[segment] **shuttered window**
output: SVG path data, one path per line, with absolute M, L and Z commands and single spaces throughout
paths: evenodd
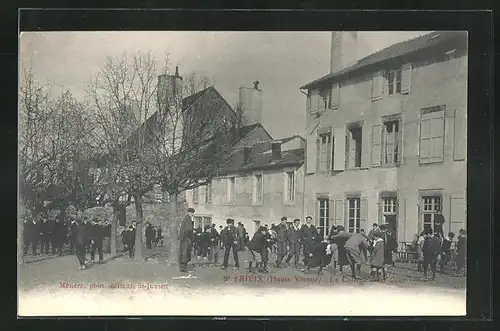
M 437 107 L 428 108 L 422 110 L 420 122 L 420 127 L 419 160 L 420 164 L 424 164 L 444 161 L 444 146 L 445 124 L 445 111 L 444 106 L 439 106 Z

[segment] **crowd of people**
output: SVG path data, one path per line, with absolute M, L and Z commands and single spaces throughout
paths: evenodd
M 303 225 L 298 218 L 289 223 L 286 217 L 282 217 L 280 224 L 259 226 L 251 238 L 241 222 L 236 227 L 234 219 L 226 219 L 226 227 L 221 226 L 217 232 L 215 224 L 205 226 L 204 230 L 193 228 L 194 208 L 189 208 L 187 216 L 183 220 L 180 231 L 180 250 L 179 261 L 181 272 L 187 272 L 187 265 L 191 260 L 192 249 L 199 258 L 208 258 L 210 263 L 223 269 L 228 269 L 229 256 L 232 252 L 235 270 L 240 268 L 240 253 L 244 252 L 249 272 L 269 273 L 268 267 L 270 252 L 276 252 L 276 260 L 273 265 L 277 268 L 292 267 L 305 271 L 317 267 L 319 275 L 326 266 L 332 266 L 343 274 L 348 265 L 352 277 L 357 279 L 361 271 L 361 265 L 366 264 L 370 266 L 370 277 L 374 280 L 386 279 L 388 268 L 395 265 L 393 257 L 399 247 L 396 238 L 389 224 L 374 224 L 368 235 L 362 230 L 358 233 L 349 233 L 340 225 L 333 225 L 327 237 L 312 224 L 312 217 L 308 216 Z M 419 241 L 419 270 L 423 270 L 424 280 L 429 279 L 428 270 L 432 272 L 430 279 L 434 279 L 437 265 L 441 265 L 441 271 L 451 258 L 451 243 L 453 239 L 452 233 L 446 238 L 442 238 L 442 231 L 437 231 L 433 234 L 432 229 L 426 229 L 422 236 L 423 240 Z M 466 233 L 461 229 L 457 245 L 457 273 L 463 273 L 465 265 L 466 243 Z M 218 257 L 222 249 L 223 253 L 222 265 L 218 264 Z
M 69 248 L 69 254 L 75 254 L 78 258 L 81 270 L 87 267 L 86 253 L 90 253 L 90 260 L 94 262 L 96 253 L 99 259 L 99 263 L 103 261 L 103 256 L 104 252 L 110 253 L 111 223 L 105 219 L 97 218 L 89 219 L 87 216 L 82 219 L 77 219 L 70 217 L 62 221 L 57 217 L 51 218 L 43 214 L 39 221 L 27 215 L 24 219 L 23 235 L 24 251 L 24 255 L 28 254 L 30 246 L 34 256 L 42 255 L 63 255 L 65 247 Z

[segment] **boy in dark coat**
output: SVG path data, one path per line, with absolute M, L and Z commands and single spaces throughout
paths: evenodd
M 343 225 L 338 225 L 335 232 L 331 236 L 330 241 L 337 246 L 338 264 L 340 268 L 341 273 L 343 273 L 343 269 L 345 265 L 350 265 L 346 252 L 345 247 L 346 241 L 350 238 L 350 234 L 345 231 Z
M 318 233 L 316 228 L 312 223 L 312 217 L 307 215 L 306 220 L 306 224 L 302 225 L 301 230 L 302 235 L 301 236 L 303 240 L 303 248 L 304 260 L 304 264 L 307 265 L 307 259 L 309 258 L 309 254 L 312 253 L 314 247 L 316 242 L 317 242 L 317 233 Z
M 211 227 L 208 225 L 206 225 L 203 232 L 200 235 L 200 236 L 201 257 L 206 260 L 209 253 L 210 243 L 210 235 Z
M 209 260 L 211 264 L 217 265 L 218 261 L 218 256 L 220 249 L 220 245 L 219 240 L 220 236 L 215 226 L 215 224 L 212 224 L 212 225 L 209 232 L 209 237 L 210 247 Z
M 146 245 L 147 249 L 152 249 L 152 243 L 155 236 L 153 227 L 151 225 L 148 221 L 146 224 L 145 234 L 146 240 Z
M 431 280 L 435 280 L 436 268 L 440 251 L 440 241 L 438 233 L 433 235 L 432 228 L 427 230 L 427 235 L 424 242 L 423 247 L 423 265 L 424 279 L 427 279 L 428 270 L 430 266 L 432 272 L 432 276 Z
M 287 265 L 293 257 L 294 259 L 294 267 L 296 268 L 298 267 L 300 248 L 301 240 L 300 219 L 295 219 L 292 226 L 287 230 L 286 235 L 286 239 L 289 245 L 289 253 L 285 262 Z
M 223 235 L 221 235 L 221 239 L 222 239 L 225 251 L 224 254 L 224 258 L 222 268 L 223 270 L 227 269 L 230 252 L 232 249 L 234 262 L 235 264 L 233 268 L 238 270 L 239 266 L 238 251 L 239 240 L 237 230 L 234 224 L 234 219 L 226 219 L 227 226 L 223 231 Z
M 440 272 L 444 274 L 444 267 L 451 259 L 451 247 L 454 237 L 454 233 L 450 232 L 446 238 L 443 241 L 441 245 L 441 251 L 440 268 Z
M 85 259 L 86 251 L 86 247 L 88 240 L 89 236 L 88 231 L 88 227 L 83 222 L 79 221 L 74 228 L 74 242 L 76 255 L 79 263 L 79 270 L 82 270 L 86 268 L 86 263 Z
M 467 255 L 467 239 L 466 232 L 464 229 L 460 229 L 459 232 L 458 240 L 457 245 L 457 259 L 456 264 L 457 270 L 457 274 L 461 276 L 465 276 L 465 271 Z
M 179 266 L 180 272 L 188 272 L 187 267 L 187 263 L 191 261 L 191 256 L 193 237 L 193 222 L 192 217 L 195 211 L 193 208 L 188 208 L 187 213 L 182 222 L 179 233 L 179 239 L 180 243 L 179 252 Z
M 248 250 L 249 259 L 249 263 L 248 272 L 254 272 L 252 266 L 255 261 L 255 267 L 259 272 L 268 273 L 267 264 L 267 229 L 261 225 L 250 241 L 247 246 Z
M 103 246 L 104 232 L 104 228 L 101 221 L 93 224 L 91 237 L 92 237 L 91 241 L 92 245 L 91 250 L 91 261 L 94 263 L 96 250 L 97 250 L 99 258 L 98 264 L 103 262 Z
M 311 252 L 310 252 L 308 257 L 306 266 L 308 271 L 312 268 L 319 267 L 318 275 L 323 275 L 323 269 L 330 264 L 332 257 L 332 253 L 331 245 L 327 242 L 316 242 L 313 247 Z
M 278 224 L 275 228 L 276 234 L 277 250 L 277 254 L 276 267 L 280 268 L 281 264 L 281 263 L 287 252 L 287 240 L 286 236 L 287 230 L 287 226 L 286 224 L 287 218 L 282 216 L 280 224 Z

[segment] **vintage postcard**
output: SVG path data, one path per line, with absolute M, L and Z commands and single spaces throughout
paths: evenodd
M 468 33 L 447 31 L 199 32 L 167 31 L 117 32 L 24 32 L 20 34 L 19 119 L 18 316 L 124 316 L 147 315 L 172 316 L 391 316 L 395 315 L 464 316 L 466 312 L 467 233 L 466 229 Z

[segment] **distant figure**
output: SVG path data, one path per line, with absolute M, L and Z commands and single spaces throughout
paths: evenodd
M 298 266 L 300 250 L 301 240 L 301 236 L 300 221 L 299 219 L 295 219 L 292 226 L 287 230 L 286 235 L 286 239 L 289 245 L 289 252 L 285 262 L 287 265 L 293 257 L 294 259 L 294 267 L 297 268 Z
M 152 243 L 155 236 L 154 230 L 152 226 L 148 221 L 146 224 L 145 234 L 146 240 L 146 245 L 147 249 L 152 249 Z
M 87 246 L 89 236 L 88 231 L 88 226 L 84 224 L 81 220 L 78 220 L 74 229 L 74 239 L 75 251 L 79 264 L 79 271 L 87 268 L 85 256 L 86 256 L 86 244 Z
M 239 245 L 238 250 L 240 251 L 244 251 L 245 249 L 245 237 L 247 236 L 247 232 L 244 226 L 241 222 L 238 222 L 238 228 L 237 226 L 238 236 Z
M 179 235 L 180 244 L 179 259 L 179 268 L 180 272 L 188 272 L 187 267 L 187 263 L 191 261 L 191 256 L 193 237 L 193 222 L 192 218 L 195 211 L 193 208 L 188 208 L 187 213 L 182 222 Z
M 443 241 L 441 245 L 441 258 L 439 262 L 440 262 L 440 272 L 444 274 L 444 266 L 451 261 L 451 246 L 453 242 L 454 237 L 454 233 L 450 232 L 446 238 Z
M 434 233 L 439 236 L 440 240 L 443 240 L 444 238 L 443 225 L 445 221 L 443 214 L 442 216 L 442 212 L 439 208 L 436 212 L 436 213 L 434 216 Z
M 301 229 L 301 233 L 303 241 L 303 244 L 304 264 L 307 265 L 307 259 L 309 259 L 309 254 L 312 253 L 313 248 L 315 243 L 317 240 L 318 233 L 316 227 L 310 223 L 312 223 L 312 217 L 307 215 L 306 220 L 306 224 L 302 225 Z
M 287 230 L 287 226 L 286 224 L 287 218 L 282 216 L 280 224 L 275 227 L 276 234 L 277 248 L 277 254 L 276 267 L 281 267 L 281 263 L 287 252 L 287 236 L 286 238 Z
M 346 242 L 350 238 L 350 234 L 346 232 L 342 225 L 338 225 L 335 230 L 334 235 L 330 237 L 331 243 L 337 245 L 337 255 L 338 263 L 341 273 L 343 273 L 344 266 L 351 265 L 347 255 L 345 247 Z
M 366 238 L 362 234 L 358 233 L 353 233 L 346 242 L 344 247 L 348 258 L 351 269 L 353 279 L 356 279 L 359 274 L 361 270 L 361 266 L 367 259 L 367 255 L 368 243 Z
M 428 229 L 423 246 L 423 264 L 424 280 L 427 280 L 429 266 L 430 266 L 432 274 L 431 280 L 435 280 L 436 268 L 440 251 L 440 241 L 438 233 L 433 235 L 432 229 Z
M 384 267 L 384 252 L 385 252 L 383 239 L 381 237 L 381 232 L 376 230 L 373 234 L 372 250 L 370 256 L 371 276 L 373 280 L 380 280 L 380 272 L 382 272 L 384 281 L 386 278 Z
M 220 236 L 216 228 L 215 224 L 212 224 L 209 234 L 210 245 L 209 258 L 209 262 L 213 264 L 215 266 L 217 266 L 218 260 L 218 255 L 220 251 L 220 245 L 219 241 Z
M 223 242 L 225 251 L 224 252 L 224 258 L 222 268 L 223 270 L 227 269 L 230 251 L 232 250 L 233 254 L 234 263 L 234 269 L 239 269 L 238 248 L 239 241 L 238 238 L 238 233 L 236 228 L 234 225 L 234 219 L 227 219 L 226 221 L 227 225 L 224 229 L 221 235 L 221 239 Z
M 91 237 L 92 237 L 91 241 L 92 245 L 91 252 L 91 260 L 93 263 L 95 259 L 95 255 L 96 251 L 97 251 L 99 259 L 98 263 L 102 263 L 103 261 L 103 250 L 104 228 L 103 223 L 104 222 L 100 221 L 98 222 L 94 222 L 92 229 Z
M 458 240 L 457 245 L 457 259 L 456 264 L 457 270 L 457 274 L 461 276 L 465 276 L 466 272 L 465 270 L 467 257 L 467 237 L 466 232 L 464 229 L 460 229 L 459 232 Z
M 267 268 L 267 230 L 264 226 L 260 226 L 248 244 L 248 259 L 249 263 L 248 270 L 250 272 L 254 272 L 256 268 L 256 271 L 264 273 L 268 273 L 269 271 Z M 255 269 L 253 269 L 253 263 L 255 263 Z

